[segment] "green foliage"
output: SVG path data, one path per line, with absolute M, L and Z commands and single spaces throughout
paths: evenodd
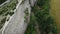
M 13 12 L 8 12 L 4 15 L 7 16 L 9 14 L 11 16 L 15 13 Z
M 10 11 L 13 10 L 16 8 L 17 0 L 12 0 L 8 3 L 7 3 L 4 5 L 0 7 L 0 15 L 4 15 L 8 12 L 12 12 Z M 8 14 L 7 13 L 7 15 L 8 15 Z
M 41 32 L 41 34 L 57 34 L 57 31 L 54 19 L 49 13 L 50 13 L 50 6 L 49 1 L 51 0 L 37 0 L 37 2 L 34 7 L 32 7 L 31 15 L 30 22 L 27 28 L 26 34 L 38 34 L 35 29 L 35 22 L 37 22 L 39 26 L 39 28 Z
M 7 12 L 8 8 L 7 10 L 7 7 L 3 7 L 5 8 L 0 10 L 0 15 L 6 12 Z
M 28 8 L 24 11 L 24 12 L 27 17 L 29 15 Z
M 37 3 L 37 5 L 42 6 L 44 5 L 46 0 L 38 0 Z
M 7 16 L 9 14 L 11 16 L 15 13 L 13 11 L 16 7 L 16 5 L 18 1 L 16 0 L 10 0 L 10 2 L 5 4 L 4 5 L 0 7 L 0 16 Z M 0 30 L 4 24 L 6 20 L 6 17 L 4 18 L 0 21 Z M 0 1 L 4 1 L 2 0 L 0 0 Z
M 25 13 L 25 17 L 23 18 L 25 18 L 24 22 L 28 23 L 28 17 L 29 15 L 28 8 L 23 12 Z
M 40 27 L 39 26 L 41 33 L 42 34 L 50 34 L 51 31 L 53 34 L 57 34 L 57 32 L 56 25 L 54 25 L 55 21 L 54 23 L 54 18 L 49 14 L 50 10 L 49 0 L 38 0 L 34 7 L 32 7 L 32 10 L 36 18 L 36 20 Z
M 27 29 L 25 33 L 26 34 L 37 34 L 37 31 L 35 29 L 35 22 L 34 24 L 35 20 L 34 22 L 35 18 L 34 14 L 31 13 L 30 22 L 28 25 Z
M 7 0 L 0 0 L 0 4 L 1 4 Z
M 6 17 L 2 19 L 0 23 L 0 29 L 1 29 L 6 20 Z
M 37 5 L 41 7 L 42 7 L 47 3 L 49 3 L 49 0 L 37 0 Z

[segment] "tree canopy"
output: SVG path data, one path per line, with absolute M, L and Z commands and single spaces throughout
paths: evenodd
M 7 0 L 0 0 L 0 4 L 1 4 Z

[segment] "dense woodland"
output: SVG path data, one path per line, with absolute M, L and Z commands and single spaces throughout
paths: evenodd
M 54 19 L 50 14 L 49 11 L 50 13 L 50 0 L 37 0 L 37 1 L 34 6 L 33 8 L 32 6 L 31 15 L 30 22 L 25 33 L 28 34 L 39 34 L 38 31 L 37 32 L 35 27 L 37 25 L 34 23 L 38 23 L 38 28 L 41 33 L 42 34 L 57 34 L 57 31 Z

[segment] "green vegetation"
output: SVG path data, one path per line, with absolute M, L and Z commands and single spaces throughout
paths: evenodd
M 28 12 L 28 7 L 24 12 L 25 14 L 25 18 L 24 16 L 25 20 L 24 22 L 28 23 L 28 17 L 29 13 Z
M 15 13 L 13 12 L 8 12 L 4 15 L 7 16 L 9 14 L 11 16 Z
M 5 15 L 7 13 L 10 13 L 12 9 L 13 10 L 16 8 L 17 0 L 13 0 L 8 3 L 0 7 L 0 15 Z M 7 14 L 7 15 L 8 15 L 9 14 Z
M 6 20 L 6 17 L 2 19 L 0 23 L 0 30 L 4 24 Z
M 50 4 L 49 4 L 50 3 L 49 0 L 38 0 L 34 7 L 32 7 L 32 12 L 31 12 L 31 16 L 32 18 L 30 18 L 30 22 L 27 28 L 26 34 L 28 33 L 28 34 L 32 34 L 34 30 L 36 32 L 36 30 L 35 30 L 35 25 L 34 25 L 36 21 L 40 27 L 39 27 L 41 34 L 57 34 L 57 29 L 56 29 L 55 21 L 54 21 L 54 18 L 50 15 Z M 32 16 L 34 14 L 34 16 Z M 32 14 L 32 13 L 34 13 Z M 37 34 L 37 33 L 36 34 Z
M 22 0 L 22 3 L 20 4 L 24 4 L 25 0 Z
M 35 29 L 35 18 L 34 14 L 31 13 L 30 19 L 30 23 L 29 23 L 26 31 L 25 34 L 38 34 L 36 30 Z
M 0 4 L 1 4 L 7 0 L 0 0 Z
M 10 0 L 10 2 L 5 4 L 6 5 L 1 6 L 0 9 L 0 16 L 6 16 L 6 17 L 1 20 L 0 18 L 1 21 L 0 24 L 0 29 L 1 29 L 6 20 L 6 18 L 8 14 L 11 16 L 14 14 L 14 9 L 16 8 L 16 4 L 19 2 L 16 0 Z

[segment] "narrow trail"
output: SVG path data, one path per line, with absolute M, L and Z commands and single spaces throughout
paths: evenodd
M 51 7 L 51 11 L 50 12 L 52 16 L 54 16 L 56 23 L 58 31 L 58 34 L 60 34 L 60 0 L 51 0 L 51 5 L 50 3 Z
M 36 21 L 35 26 L 36 24 L 35 28 L 38 34 L 41 34 L 41 31 L 40 31 L 38 23 Z

